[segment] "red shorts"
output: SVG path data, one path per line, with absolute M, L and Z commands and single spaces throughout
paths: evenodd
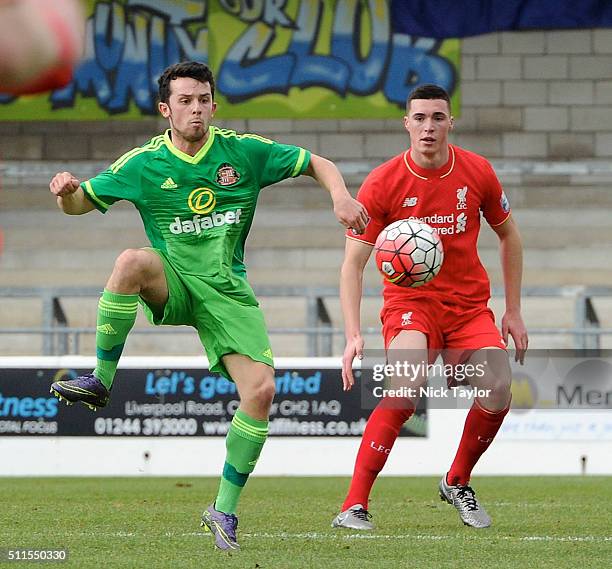
M 485 305 L 468 308 L 433 298 L 422 298 L 395 302 L 384 306 L 381 312 L 385 348 L 388 348 L 391 342 L 402 330 L 414 330 L 422 332 L 428 337 L 428 349 L 433 350 L 476 350 L 487 347 L 496 347 L 506 350 L 507 348 L 496 325 L 493 312 Z

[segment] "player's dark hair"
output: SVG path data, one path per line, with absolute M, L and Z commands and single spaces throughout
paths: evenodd
M 210 83 L 212 98 L 214 101 L 215 87 L 214 75 L 207 65 L 199 62 L 191 61 L 186 61 L 175 64 L 167 68 L 160 77 L 158 81 L 159 91 L 159 98 L 160 102 L 168 103 L 170 95 L 170 82 L 181 77 L 186 77 L 194 79 L 202 83 Z
M 439 100 L 445 100 L 450 107 L 450 98 L 448 92 L 443 88 L 434 84 L 423 84 L 413 90 L 409 96 L 406 105 L 407 109 L 409 109 L 412 101 L 416 99 L 426 99 L 430 100 L 434 99 Z

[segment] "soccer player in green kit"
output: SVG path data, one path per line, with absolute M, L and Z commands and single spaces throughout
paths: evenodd
M 79 215 L 97 209 L 104 213 L 120 199 L 131 201 L 139 211 L 152 248 L 124 250 L 119 256 L 98 305 L 97 332 L 97 365 L 93 372 L 77 379 L 52 383 L 52 392 L 70 402 L 81 402 L 93 408 L 104 407 L 108 401 L 114 375 L 127 336 L 134 323 L 139 302 L 153 325 L 194 325 L 206 350 L 211 371 L 221 373 L 235 382 L 241 400 L 226 439 L 226 458 L 216 501 L 203 512 L 202 524 L 214 533 L 216 546 L 227 551 L 238 549 L 236 507 L 242 490 L 257 461 L 268 432 L 269 410 L 275 391 L 272 353 L 262 313 L 248 281 L 243 260 L 244 244 L 251 225 L 260 188 L 300 174 L 310 175 L 330 192 L 336 217 L 342 225 L 362 234 L 368 221 L 366 209 L 351 197 L 335 164 L 298 147 L 280 144 L 254 134 L 240 134 L 210 125 L 216 109 L 213 74 L 205 64 L 185 61 L 167 68 L 159 79 L 159 112 L 169 120 L 169 130 L 121 157 L 105 171 L 82 184 L 69 172 L 58 173 L 50 182 L 50 190 L 57 198 L 58 205 L 66 214 Z

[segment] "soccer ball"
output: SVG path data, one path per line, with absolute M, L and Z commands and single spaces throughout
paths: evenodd
M 442 265 L 444 254 L 441 240 L 436 230 L 429 225 L 414 219 L 402 219 L 394 222 L 387 226 L 379 235 L 375 244 L 375 256 L 377 267 L 387 281 L 402 287 L 419 287 L 432 280 L 438 273 Z

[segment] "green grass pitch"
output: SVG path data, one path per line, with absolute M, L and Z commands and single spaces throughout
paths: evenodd
M 111 568 L 235 568 L 266 569 L 429 568 L 510 569 L 522 568 L 587 569 L 612 567 L 611 477 L 476 477 L 473 481 L 477 494 L 493 518 L 493 528 L 478 530 L 462 526 L 454 507 L 439 501 L 436 478 L 381 478 L 376 485 L 370 506 L 377 529 L 366 533 L 331 529 L 330 523 L 338 508 L 348 484 L 348 478 L 251 478 L 240 505 L 239 541 L 243 550 L 231 555 L 214 550 L 211 537 L 199 528 L 199 515 L 215 494 L 218 480 L 206 478 L 45 478 L 1 479 L 3 501 L 0 510 L 0 548 L 69 548 L 69 561 L 62 563 L 44 563 L 44 567 Z M 41 566 L 30 562 L 12 562 L 3 566 Z

